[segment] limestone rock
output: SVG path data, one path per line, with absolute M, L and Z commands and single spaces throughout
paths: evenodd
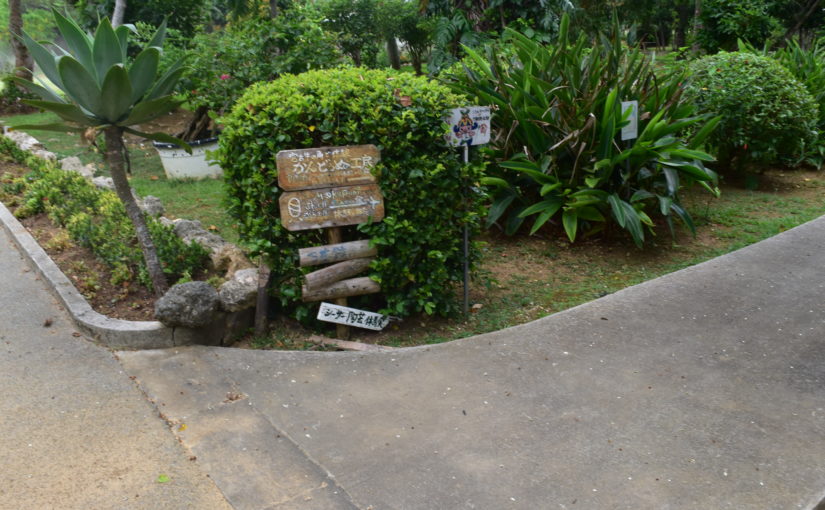
M 71 171 L 79 173 L 85 178 L 89 180 L 93 179 L 95 170 L 93 165 L 84 165 L 78 157 L 72 156 L 60 160 L 59 162 L 62 169 L 66 171 Z
M 256 268 L 238 270 L 234 275 L 232 279 L 220 286 L 219 293 L 222 309 L 231 312 L 235 312 L 249 308 L 254 306 L 257 295 L 258 272 Z
M 35 156 L 47 160 L 56 161 L 57 157 L 55 153 L 48 151 L 44 149 L 35 149 L 30 152 Z
M 224 272 L 226 278 L 232 278 L 237 271 L 254 267 L 242 250 L 237 246 L 231 243 L 226 243 L 212 253 L 211 258 L 212 267 L 217 271 Z
M 174 229 L 176 234 L 184 241 L 188 243 L 197 242 L 206 249 L 213 253 L 227 243 L 219 236 L 203 229 L 200 221 L 194 220 L 185 220 L 181 219 L 174 221 Z
M 148 195 L 139 201 L 138 199 L 138 205 L 147 215 L 155 217 L 159 217 L 163 215 L 165 211 L 165 209 L 160 199 L 152 195 Z
M 175 285 L 162 297 L 155 303 L 155 317 L 163 324 L 170 327 L 182 326 L 194 328 L 206 325 L 212 321 L 214 315 L 219 311 L 220 299 L 217 291 L 209 283 L 196 281 Z
M 99 177 L 94 177 L 92 180 L 93 184 L 98 188 L 107 189 L 114 191 L 115 187 L 113 181 L 111 177 L 105 177 L 101 176 Z
M 19 148 L 24 151 L 43 150 L 43 146 L 38 140 L 24 132 L 10 130 L 4 135 L 11 139 L 12 139 Z

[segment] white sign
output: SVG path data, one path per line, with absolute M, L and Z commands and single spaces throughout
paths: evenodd
M 451 146 L 472 145 L 480 145 L 489 143 L 490 139 L 490 121 L 491 115 L 489 107 L 484 107 L 472 106 L 470 107 L 458 108 L 451 110 L 450 114 L 444 121 L 451 127 L 448 136 L 448 142 Z
M 380 314 L 322 302 L 317 317 L 318 320 L 379 331 L 383 329 L 389 322 L 389 317 Z
M 628 124 L 622 128 L 621 135 L 621 140 L 624 141 L 638 138 L 638 101 L 623 101 L 621 104 L 623 118 L 629 109 L 630 110 L 630 114 L 628 118 Z

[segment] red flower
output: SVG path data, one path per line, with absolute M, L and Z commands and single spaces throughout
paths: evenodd
M 231 78 L 232 77 L 228 74 L 222 74 L 220 77 L 221 80 L 226 80 Z
M 744 150 L 747 150 L 748 149 L 748 145 L 746 142 L 743 147 Z

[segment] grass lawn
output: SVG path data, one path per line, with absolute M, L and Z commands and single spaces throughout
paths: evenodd
M 557 226 L 543 229 L 539 236 L 507 238 L 492 230 L 483 238 L 485 255 L 479 276 L 471 287 L 471 302 L 477 306 L 471 316 L 447 319 L 419 316 L 393 322 L 381 333 L 353 329 L 353 340 L 397 346 L 435 343 L 491 331 L 533 320 L 597 298 L 624 288 L 712 258 L 774 235 L 825 214 L 825 173 L 808 170 L 787 171 L 776 169 L 761 176 L 756 190 L 723 183 L 721 198 L 717 199 L 698 188 L 684 192 L 685 202 L 697 225 L 697 236 L 693 236 L 684 228 L 679 228 L 675 239 L 663 226 L 644 250 L 637 249 L 622 232 L 607 233 L 605 237 L 585 240 L 571 245 Z M 167 181 L 153 147 L 135 142 L 130 145 L 133 172 L 132 183 L 140 195 L 157 195 L 167 207 L 168 215 L 201 220 L 205 226 L 214 225 L 222 236 L 233 241 L 238 238 L 222 205 L 222 182 L 211 180 L 192 182 Z M 270 337 L 246 340 L 242 345 L 263 348 L 308 348 L 303 340 L 311 332 L 288 320 L 278 320 Z M 100 155 L 80 144 L 77 135 L 60 133 L 29 131 L 49 149 L 62 157 L 76 155 L 86 162 L 101 162 Z M 3 119 L 9 125 L 55 121 L 44 113 Z M 334 327 L 317 322 L 315 332 L 332 334 Z

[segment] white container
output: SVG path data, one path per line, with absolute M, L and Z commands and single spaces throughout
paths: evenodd
M 206 150 L 216 150 L 218 146 L 217 138 L 208 138 L 188 143 L 192 148 L 192 154 L 189 154 L 178 145 L 169 143 L 152 142 L 158 152 L 167 177 L 171 180 L 188 179 L 221 178 L 224 173 L 217 163 L 211 163 L 206 161 Z

